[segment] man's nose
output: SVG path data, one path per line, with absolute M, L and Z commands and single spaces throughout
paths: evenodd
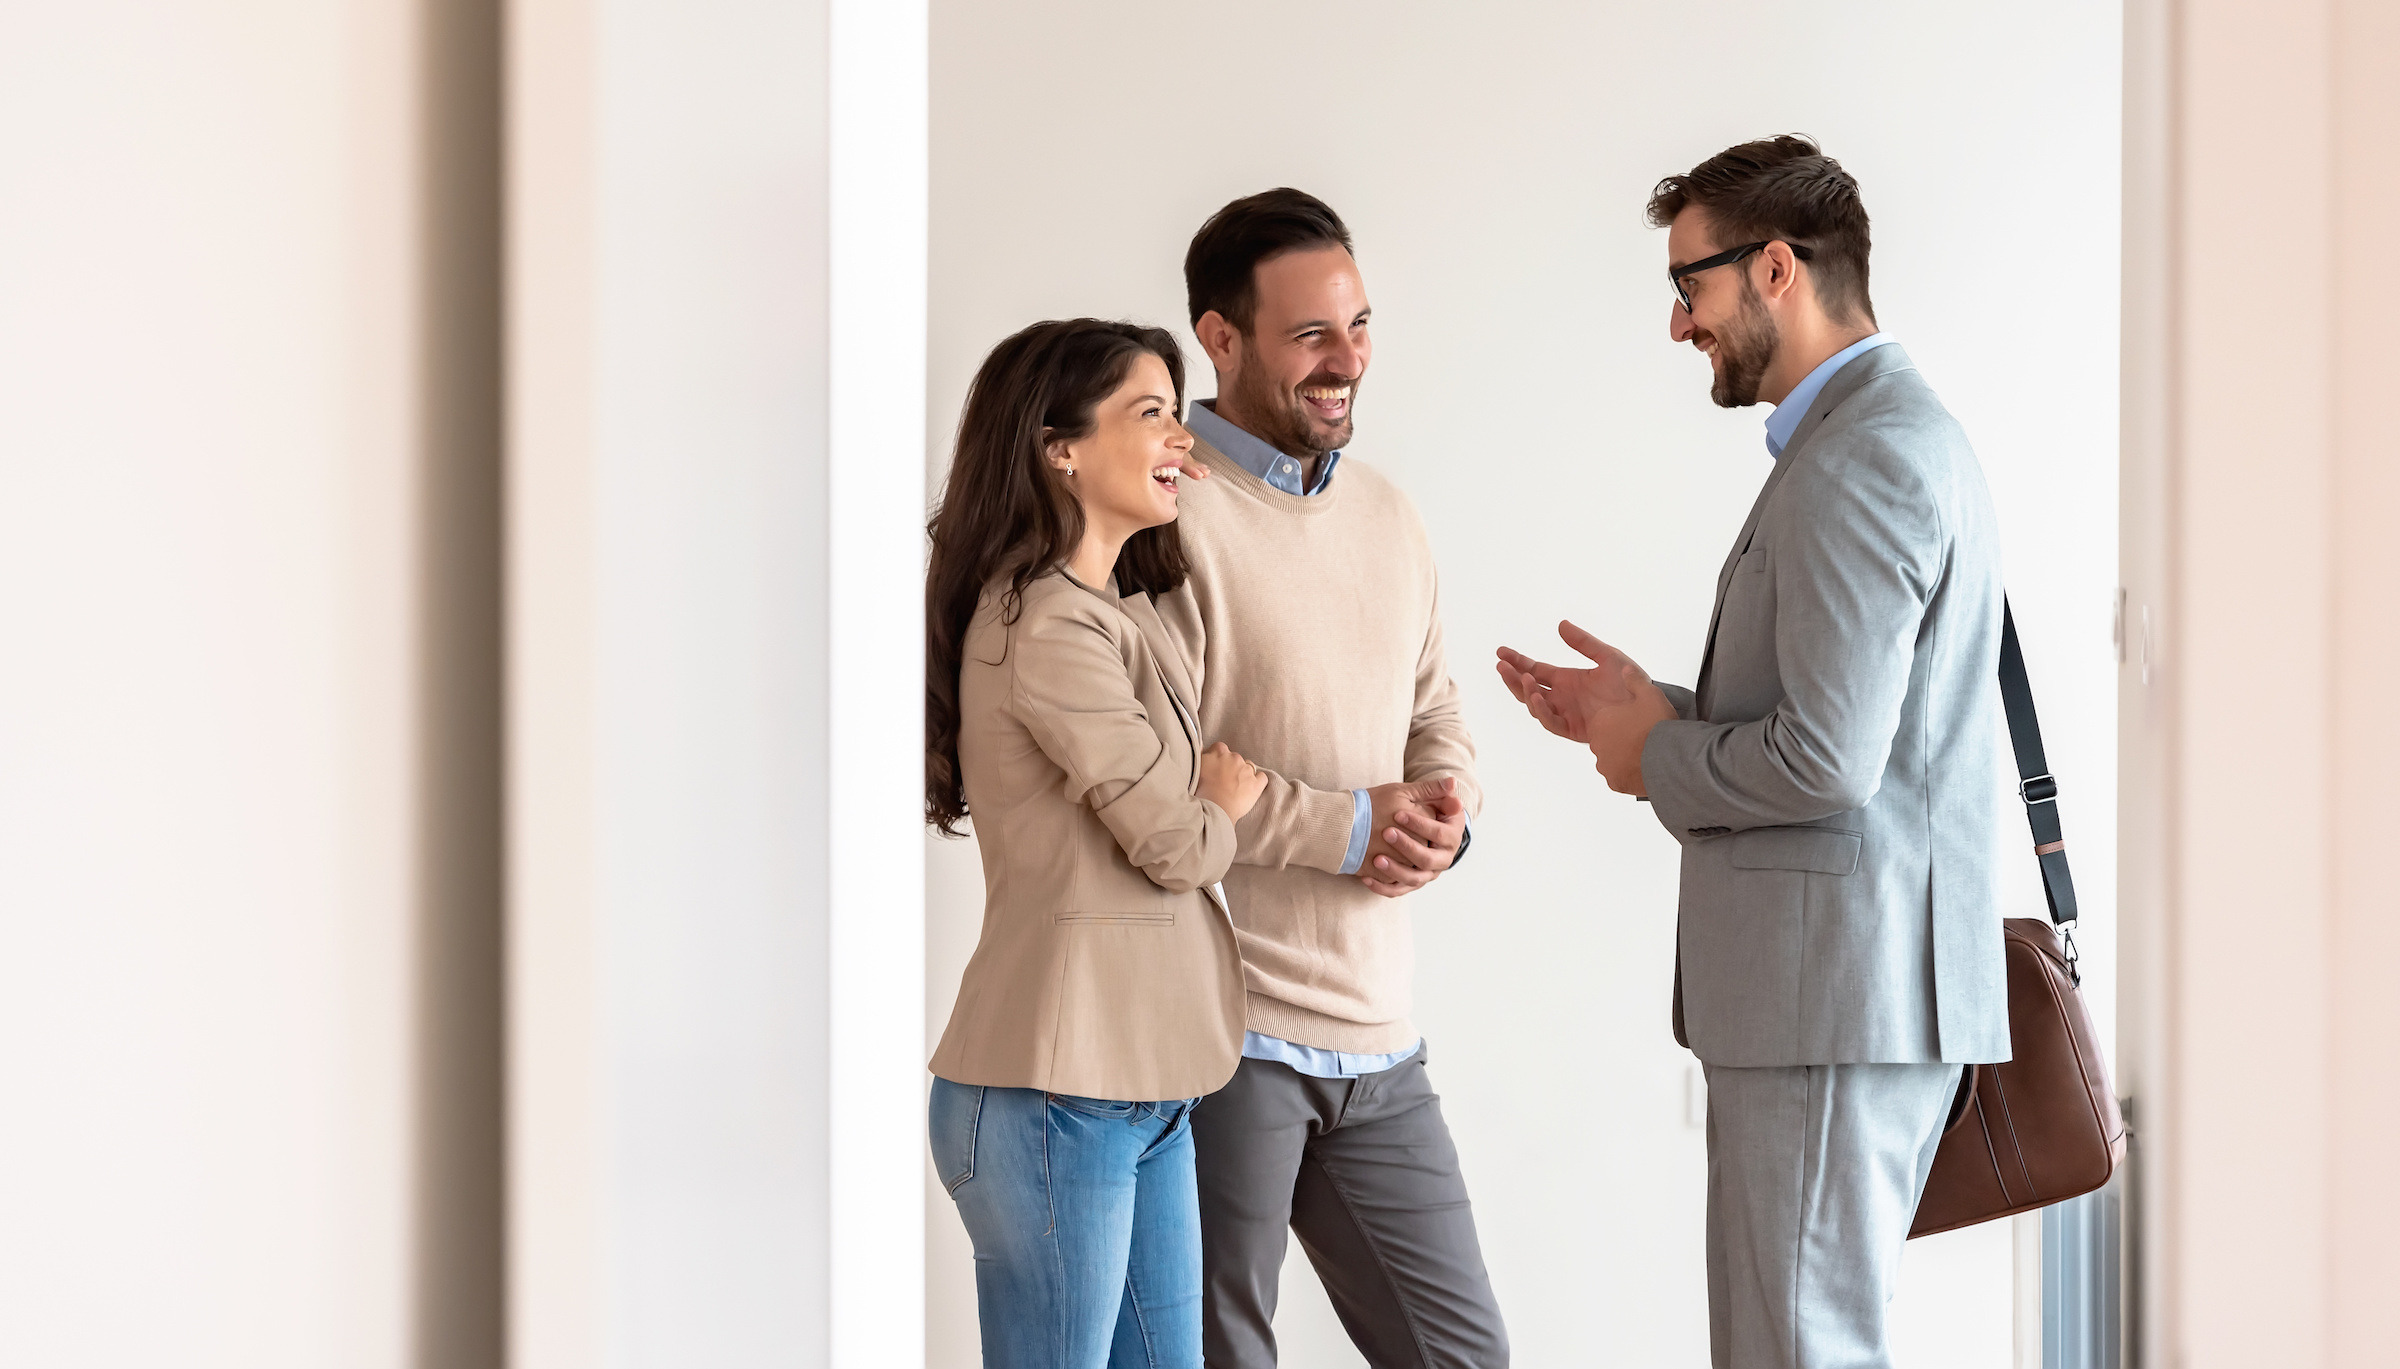
M 1325 367 L 1339 376 L 1355 380 L 1363 370 L 1363 356 L 1360 348 L 1347 336 L 1336 340 L 1325 355 Z
M 1679 299 L 1670 304 L 1670 318 L 1669 325 L 1671 341 L 1678 343 L 1686 342 L 1693 334 L 1694 328 L 1690 314 Z

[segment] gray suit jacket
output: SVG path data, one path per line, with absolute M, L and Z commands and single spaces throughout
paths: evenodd
M 1998 1062 L 2010 1056 L 1998 894 L 1992 865 L 1998 772 L 1996 669 L 2003 601 L 1996 522 L 1985 481 L 1964 434 L 1897 344 L 1856 357 L 1825 385 L 1769 475 L 1723 572 L 1697 691 L 1666 687 L 1683 718 L 1654 728 L 1642 759 L 1653 811 L 1683 847 L 1675 1021 L 1678 1040 L 1712 1065 L 1767 1066 L 1865 1062 Z

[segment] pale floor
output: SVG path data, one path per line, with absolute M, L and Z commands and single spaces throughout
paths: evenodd
M 2004 1221 L 1910 1242 L 1893 1308 L 1892 1344 L 1896 1363 L 1908 1369 L 2010 1369 L 2016 1362 L 2012 1336 L 2011 1227 Z M 1295 1248 L 1285 1266 L 1277 1323 L 1280 1359 L 1294 1369 L 1366 1369 L 1366 1363 L 1351 1345 L 1304 1256 Z M 1912 1316 L 1911 1285 L 1932 1283 L 1955 1287 L 1957 1280 L 1979 1280 L 1991 1287 L 1991 1296 L 1978 1302 L 1975 1321 L 1962 1325 L 1955 1297 L 1943 1301 L 1938 1315 Z M 1688 1365 L 1621 1365 L 1617 1369 L 1707 1369 L 1704 1345 Z
M 1996 1222 L 1909 1243 L 1893 1308 L 1893 1346 L 1897 1363 L 1908 1369 L 2010 1369 L 2019 1362 L 2014 1343 L 2013 1274 L 2016 1241 L 2010 1222 Z M 1350 1344 L 1305 1258 L 1295 1245 L 1286 1263 L 1277 1320 L 1282 1362 L 1293 1369 L 1365 1369 L 1365 1363 Z M 929 1226 L 929 1250 L 935 1259 L 928 1291 L 935 1305 L 929 1328 L 929 1364 L 935 1369 L 972 1369 L 978 1361 L 974 1340 L 971 1274 L 966 1271 L 966 1244 L 952 1217 L 947 1228 L 938 1221 Z M 1609 1363 L 1613 1369 L 1706 1369 L 1705 1328 L 1694 1328 L 1692 1354 L 1679 1362 L 1637 1363 L 1606 1353 L 1607 1345 L 1625 1338 L 1595 1327 L 1591 1360 L 1534 1359 L 1521 1344 L 1519 1361 L 1537 1369 L 1558 1369 L 1583 1363 Z M 1939 1288 L 1947 1291 L 1939 1298 L 1912 1299 L 1911 1288 Z M 1964 1287 L 1981 1291 L 1963 1304 L 1958 1291 Z M 950 1218 L 946 1203 L 932 1210 L 936 1218 Z M 2034 1219 L 2034 1248 L 2038 1250 L 2038 1217 Z

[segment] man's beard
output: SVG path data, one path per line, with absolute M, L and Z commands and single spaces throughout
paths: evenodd
M 1710 396 L 1719 407 L 1736 408 L 1757 404 L 1763 377 L 1779 345 L 1779 329 L 1754 287 L 1745 279 L 1740 311 L 1730 326 L 1714 331 L 1717 363 Z
M 1295 456 L 1320 457 L 1348 446 L 1353 434 L 1359 380 L 1314 373 L 1287 394 L 1267 392 L 1263 379 L 1265 368 L 1253 350 L 1242 374 L 1247 377 L 1257 377 L 1261 380 L 1242 385 L 1235 393 L 1239 411 L 1263 429 L 1252 434 L 1277 450 Z M 1298 390 L 1319 387 L 1348 387 L 1351 392 L 1349 406 L 1339 426 L 1327 433 L 1316 421 Z

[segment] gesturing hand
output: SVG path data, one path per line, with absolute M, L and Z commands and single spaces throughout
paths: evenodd
M 1499 647 L 1497 668 L 1505 686 L 1548 731 L 1591 748 L 1598 769 L 1614 791 L 1636 795 L 1647 794 L 1641 773 L 1641 751 L 1653 725 L 1676 717 L 1675 709 L 1642 668 L 1629 657 L 1571 623 L 1562 620 L 1559 631 L 1565 643 L 1595 664 L 1588 668 L 1566 668 L 1543 663 L 1507 647 Z

